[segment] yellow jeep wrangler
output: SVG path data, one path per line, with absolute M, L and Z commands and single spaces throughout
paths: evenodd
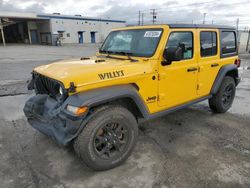
M 27 89 L 35 89 L 36 94 L 25 103 L 24 111 L 30 125 L 45 134 L 53 138 L 61 145 L 66 145 L 73 143 L 75 151 L 86 165 L 95 170 L 105 170 L 118 166 L 128 158 L 134 148 L 138 135 L 138 122 L 153 119 L 204 100 L 209 99 L 209 105 L 213 112 L 220 113 L 226 112 L 232 104 L 235 96 L 236 87 L 239 82 L 238 68 L 241 64 L 237 52 L 237 35 L 234 28 L 227 26 L 176 24 L 167 25 L 140 26 L 115 29 L 109 34 L 96 56 L 58 62 L 35 68 L 32 74 L 32 79 Z

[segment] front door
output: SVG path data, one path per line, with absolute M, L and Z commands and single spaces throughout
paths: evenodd
M 159 103 L 158 101 L 159 106 L 163 106 L 169 108 L 177 106 L 193 100 L 197 98 L 197 81 L 198 67 L 196 59 L 196 55 L 195 51 L 196 47 L 194 44 L 196 44 L 196 37 L 194 37 L 196 33 L 195 29 L 186 30 L 182 29 L 172 31 L 169 35 L 168 41 L 166 47 L 166 48 L 171 47 L 181 47 L 183 52 L 182 60 L 178 61 L 174 61 L 169 65 L 160 65 L 159 70 Z
M 79 45 L 80 44 L 84 43 L 83 42 L 83 32 L 78 32 Z

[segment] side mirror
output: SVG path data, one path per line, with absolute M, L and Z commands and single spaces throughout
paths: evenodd
M 162 65 L 169 65 L 173 62 L 171 61 L 180 61 L 183 57 L 183 53 L 182 48 L 178 47 L 169 47 L 165 49 L 163 54 L 164 60 L 162 63 Z

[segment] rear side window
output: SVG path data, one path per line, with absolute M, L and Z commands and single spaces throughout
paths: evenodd
M 183 59 L 192 59 L 193 55 L 193 33 L 191 32 L 172 32 L 169 37 L 168 42 L 166 48 L 171 47 L 178 47 L 182 48 L 182 53 L 183 51 L 182 58 Z
M 221 44 L 222 54 L 227 54 L 236 52 L 236 36 L 234 31 L 222 31 L 221 34 Z
M 201 57 L 213 56 L 217 54 L 217 33 L 215 32 L 210 32 L 204 31 L 206 32 L 200 32 L 200 44 L 201 50 L 200 48 Z

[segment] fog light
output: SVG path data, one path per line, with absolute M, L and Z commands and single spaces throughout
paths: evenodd
M 66 107 L 67 111 L 68 111 L 78 116 L 84 114 L 86 111 L 87 113 L 88 108 L 84 106 L 82 107 L 76 107 L 71 105 L 67 105 L 67 109 Z

